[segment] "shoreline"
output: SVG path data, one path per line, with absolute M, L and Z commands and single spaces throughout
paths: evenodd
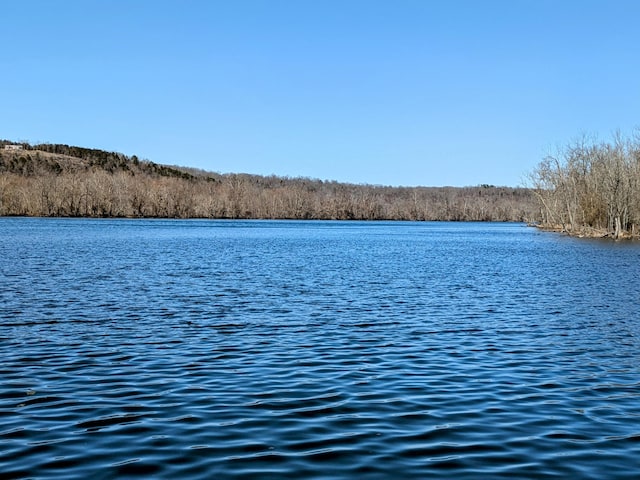
M 575 231 L 565 228 L 560 225 L 529 224 L 533 227 L 545 232 L 559 233 L 576 238 L 599 239 L 624 240 L 635 240 L 640 239 L 640 235 L 629 232 L 622 232 L 617 238 L 614 233 L 604 229 L 600 229 L 586 226 L 578 227 Z

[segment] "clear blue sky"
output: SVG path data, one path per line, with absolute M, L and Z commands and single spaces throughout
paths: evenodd
M 0 138 L 67 144 L 118 151 L 161 163 L 196 167 L 212 171 L 299 176 L 359 183 L 394 185 L 520 185 L 524 176 L 549 152 L 586 132 L 607 140 L 616 129 L 628 134 L 640 124 L 640 0 L 604 0 L 385 0 L 6 0 L 0 6 L 0 38 L 2 66 L 0 77 Z

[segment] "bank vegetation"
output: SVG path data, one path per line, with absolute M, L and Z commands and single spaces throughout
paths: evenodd
M 57 144 L 33 145 L 0 140 L 0 216 L 209 218 L 224 219 L 328 219 L 351 220 L 438 220 L 461 221 L 534 221 L 540 211 L 535 198 L 528 189 L 485 185 L 461 188 L 449 187 L 398 187 L 349 184 L 305 178 L 212 173 L 189 168 L 163 165 L 119 153 Z
M 640 221 L 640 137 L 626 138 L 617 133 L 610 141 L 596 141 L 585 136 L 560 149 L 557 154 L 546 157 L 530 175 L 530 188 L 541 204 L 540 227 L 548 229 L 562 231 L 572 235 L 580 236 L 621 238 L 638 236 Z

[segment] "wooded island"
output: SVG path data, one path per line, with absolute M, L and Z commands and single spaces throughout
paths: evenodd
M 114 152 L 56 144 L 32 145 L 0 140 L 0 216 L 203 218 L 222 219 L 293 219 L 503 221 L 533 222 L 540 218 L 540 208 L 535 196 L 529 189 L 485 185 L 470 187 L 398 187 L 349 184 L 305 178 L 212 173 L 190 168 L 163 165 Z

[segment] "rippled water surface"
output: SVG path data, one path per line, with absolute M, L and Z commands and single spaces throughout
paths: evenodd
M 0 219 L 0 472 L 3 478 L 332 478 L 639 478 L 640 464 L 640 244 L 572 239 L 514 224 L 10 219 Z

